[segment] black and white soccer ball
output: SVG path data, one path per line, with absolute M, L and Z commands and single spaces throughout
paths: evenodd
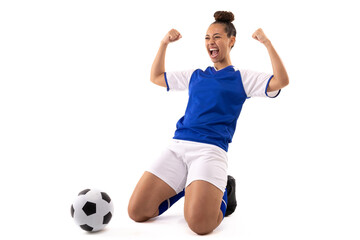
M 85 189 L 79 193 L 77 197 L 71 206 L 71 215 L 75 221 L 76 224 L 80 226 L 83 230 L 91 232 L 95 232 L 103 229 L 110 221 L 113 215 L 114 208 L 111 200 L 108 194 L 95 189 Z

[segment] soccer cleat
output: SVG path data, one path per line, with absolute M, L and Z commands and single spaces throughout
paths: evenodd
M 227 196 L 228 200 L 226 212 L 225 211 L 225 216 L 229 216 L 230 215 L 234 212 L 237 206 L 236 196 L 235 189 L 236 185 L 235 180 L 232 176 L 228 175 L 227 186 L 226 185 L 227 192 Z

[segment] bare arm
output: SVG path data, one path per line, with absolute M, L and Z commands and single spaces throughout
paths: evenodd
M 165 80 L 164 74 L 165 72 L 165 60 L 166 50 L 169 43 L 174 42 L 178 40 L 182 37 L 180 33 L 177 30 L 173 29 L 169 31 L 161 42 L 159 49 L 152 65 L 150 79 L 154 84 L 164 87 L 167 87 Z
M 261 28 L 254 33 L 252 37 L 260 42 L 264 44 L 264 45 L 267 49 L 271 60 L 273 71 L 273 75 L 274 75 L 270 82 L 268 87 L 267 92 L 270 92 L 278 90 L 288 85 L 289 84 L 289 80 L 288 75 L 284 66 L 279 56 L 273 46 L 271 42 L 266 36 Z

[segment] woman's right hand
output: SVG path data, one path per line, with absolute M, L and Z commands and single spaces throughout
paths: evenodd
M 166 35 L 163 39 L 162 42 L 166 44 L 168 44 L 172 42 L 174 42 L 180 39 L 181 38 L 182 38 L 181 34 L 175 29 L 171 29 Z

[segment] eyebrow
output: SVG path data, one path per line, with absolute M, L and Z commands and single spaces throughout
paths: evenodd
M 222 35 L 220 33 L 217 33 L 213 34 L 213 36 L 218 35 Z M 206 34 L 206 36 L 211 36 L 208 34 Z

